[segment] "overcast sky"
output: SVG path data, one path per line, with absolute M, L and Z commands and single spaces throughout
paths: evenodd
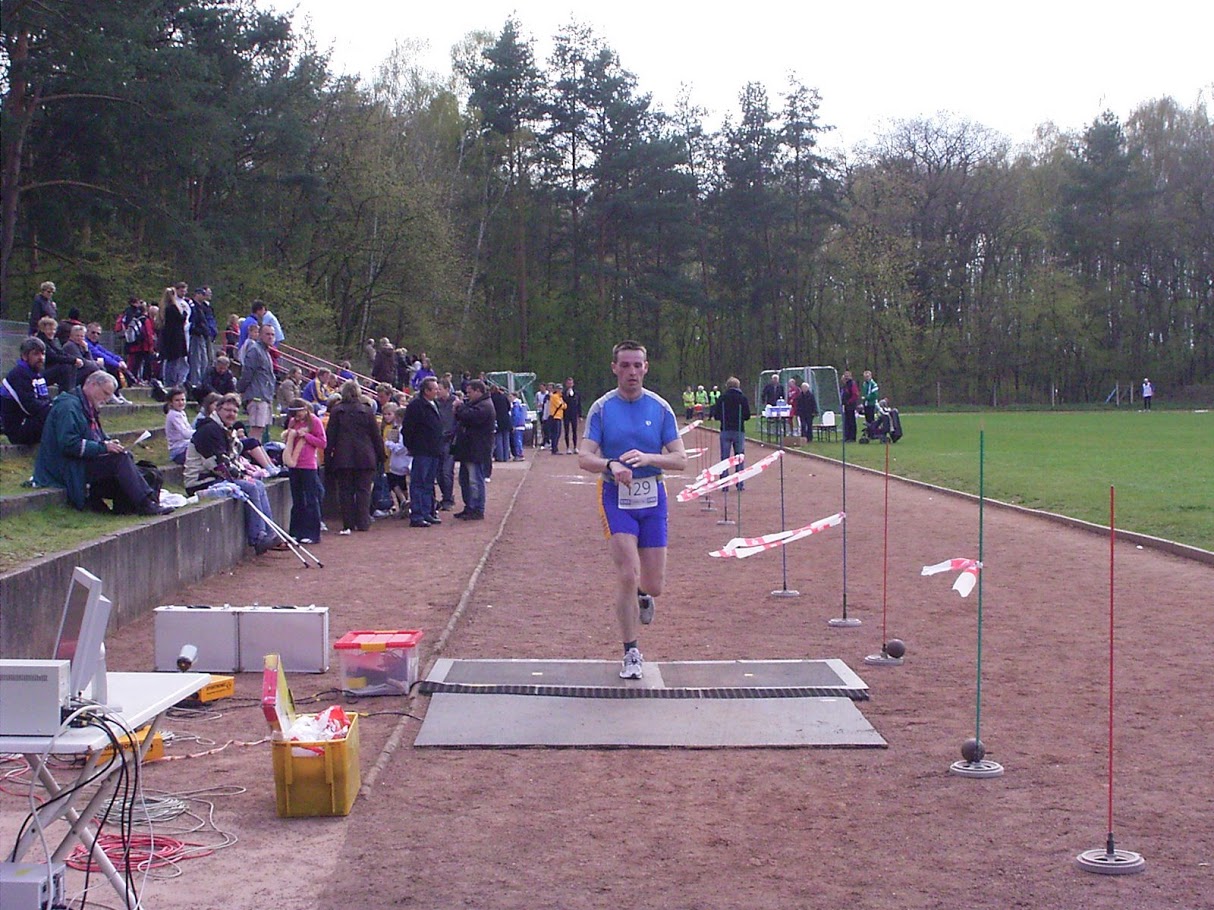
M 296 12 L 297 26 L 309 18 L 321 49 L 332 49 L 335 71 L 369 76 L 399 40 L 420 39 L 429 45 L 428 66 L 447 75 L 450 47 L 475 28 L 499 33 L 507 17 L 516 12 L 524 33 L 536 37 L 537 62 L 546 63 L 554 33 L 573 18 L 589 26 L 611 47 L 661 109 L 672 110 L 682 82 L 690 86 L 692 102 L 710 111 L 709 126 L 736 108 L 739 91 L 748 80 L 765 84 L 775 108 L 790 71 L 821 94 L 821 121 L 836 127 L 835 144 L 847 146 L 872 138 L 891 120 L 948 112 L 1000 131 L 1017 144 L 1031 140 L 1035 126 L 1049 120 L 1064 130 L 1080 130 L 1107 108 L 1124 120 L 1140 102 L 1170 94 L 1186 108 L 1214 94 L 1214 3 L 1162 0 L 1146 3 L 1021 0 L 1017 5 L 935 0 L 924 2 L 787 3 L 764 0 L 714 5 L 632 0 L 574 4 L 564 0 L 449 0 L 426 4 L 405 0 L 257 0 L 262 7 Z

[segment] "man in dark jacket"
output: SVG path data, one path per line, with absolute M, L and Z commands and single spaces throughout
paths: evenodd
M 794 412 L 800 423 L 802 435 L 807 443 L 812 442 L 813 434 L 813 422 L 818 412 L 816 399 L 808 382 L 802 382 L 801 391 L 797 398 Z
M 56 399 L 47 418 L 34 470 L 35 485 L 66 488 L 69 500 L 75 508 L 82 510 L 88 505 L 108 512 L 102 500 L 113 499 L 121 512 L 124 506 L 143 515 L 161 515 L 173 511 L 160 506 L 157 496 L 148 485 L 131 455 L 117 440 L 109 438 L 100 425 L 99 406 L 111 398 L 118 383 L 112 376 L 100 369 L 90 374 L 79 389 L 60 394 Z
M 51 405 L 46 381 L 42 374 L 45 357 L 45 346 L 41 339 L 32 336 L 23 340 L 20 346 L 20 358 L 7 375 L 0 386 L 0 422 L 11 443 L 35 445 L 39 443 Z
M 510 435 L 512 431 L 512 424 L 509 398 L 504 389 L 493 384 L 490 388 L 490 399 L 494 408 L 496 422 L 493 455 L 493 460 L 500 461 L 508 461 L 510 454 Z M 491 467 L 487 476 L 491 476 Z
M 776 404 L 782 396 L 779 375 L 773 372 L 769 377 L 767 382 L 762 391 L 762 401 L 764 406 L 771 406 Z
M 204 420 L 192 436 L 186 455 L 184 481 L 187 494 L 192 495 L 220 481 L 228 481 L 239 487 L 246 497 L 243 506 L 247 542 L 261 555 L 278 544 L 278 538 L 265 522 L 261 515 L 274 519 L 264 483 L 258 478 L 246 475 L 246 467 L 241 457 L 244 447 L 236 431 L 241 399 L 234 392 L 224 395 L 209 418 Z
M 727 381 L 725 391 L 712 406 L 710 413 L 712 419 L 719 421 L 720 425 L 719 441 L 721 460 L 727 459 L 732 454 L 743 454 L 745 450 L 745 423 L 751 416 L 748 398 L 741 390 L 739 379 L 731 376 Z M 740 493 L 744 488 L 744 483 L 738 483 L 737 488 Z M 739 465 L 735 470 L 741 470 L 743 466 Z
M 237 388 L 235 374 L 230 370 L 231 361 L 227 356 L 221 354 L 207 372 L 204 378 L 199 394 L 200 398 L 212 392 L 222 395 L 235 393 Z
M 467 400 L 455 409 L 457 432 L 453 453 L 460 462 L 459 481 L 465 508 L 454 517 L 465 520 L 483 520 L 486 499 L 484 478 L 487 464 L 491 463 L 496 429 L 496 413 L 482 380 L 471 380 L 467 387 Z
M 451 452 L 456 430 L 454 411 L 455 400 L 450 378 L 439 381 L 439 392 L 436 401 L 442 421 L 443 440 L 437 483 L 442 498 L 437 508 L 441 511 L 452 511 L 454 507 L 454 461 Z
M 188 382 L 192 387 L 201 385 L 213 360 L 212 351 L 212 343 L 218 333 L 217 322 L 211 302 L 211 290 L 207 287 L 197 287 L 193 292 L 190 307 L 188 365 Z
M 439 388 L 437 379 L 432 376 L 424 380 L 417 394 L 406 407 L 401 427 L 402 438 L 413 458 L 410 486 L 410 527 L 422 528 L 441 523 L 435 506 L 433 493 L 443 451 L 443 437 L 442 418 L 437 402 Z
M 563 417 L 564 439 L 566 453 L 578 454 L 579 426 L 582 415 L 582 404 L 580 393 L 576 390 L 573 377 L 567 377 L 562 395 L 566 407 Z

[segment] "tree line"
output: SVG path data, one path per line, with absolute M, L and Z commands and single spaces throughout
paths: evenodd
M 533 370 L 553 379 L 576 372 L 589 389 L 606 380 L 610 343 L 628 335 L 650 345 L 653 383 L 670 395 L 687 383 L 720 383 L 732 373 L 750 383 L 765 368 L 806 363 L 872 370 L 901 404 L 1082 402 L 1103 399 L 1115 383 L 1150 377 L 1162 392 L 1214 382 L 1214 135 L 1203 98 L 1186 107 L 1169 97 L 1144 102 L 1123 121 L 1105 111 L 1077 134 L 1046 126 L 1021 146 L 979 124 L 942 115 L 902 121 L 848 153 L 825 153 L 819 94 L 794 76 L 775 89 L 749 82 L 718 129 L 687 97 L 661 111 L 604 39 L 574 21 L 557 32 L 547 61 L 513 18 L 496 33 L 472 33 L 453 50 L 450 75 L 427 73 L 415 46 L 404 41 L 367 81 L 333 75 L 329 60 L 287 15 L 262 11 L 247 0 L 112 0 L 104 4 L 3 0 L 0 297 L 4 319 L 23 319 L 40 280 L 55 280 L 63 303 L 106 323 L 132 293 L 148 297 L 179 278 L 213 287 L 220 311 L 244 312 L 253 297 L 269 301 L 298 339 L 322 353 L 351 354 L 366 337 L 388 335 L 454 368 Z

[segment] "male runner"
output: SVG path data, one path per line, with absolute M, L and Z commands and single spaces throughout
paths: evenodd
M 617 377 L 617 388 L 601 397 L 588 410 L 579 468 L 600 474 L 599 492 L 604 529 L 617 574 L 616 611 L 625 651 L 620 678 L 641 679 L 644 661 L 638 646 L 638 624 L 652 622 L 655 596 L 661 593 L 665 576 L 667 537 L 667 502 L 662 470 L 682 471 L 686 465 L 686 455 L 673 410 L 665 400 L 642 386 L 648 366 L 646 347 L 634 341 L 622 341 L 613 348 L 612 372 Z

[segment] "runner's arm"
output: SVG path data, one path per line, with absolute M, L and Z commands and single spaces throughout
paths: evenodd
M 682 438 L 677 437 L 664 445 L 660 454 L 648 453 L 635 449 L 630 450 L 622 454 L 619 460 L 630 468 L 645 466 L 655 467 L 665 471 L 682 471 L 686 468 L 687 457 Z
M 617 483 L 628 484 L 632 479 L 632 472 L 628 465 L 618 459 L 607 459 L 601 453 L 598 443 L 589 439 L 583 439 L 578 459 L 580 469 L 597 474 L 610 470 Z

